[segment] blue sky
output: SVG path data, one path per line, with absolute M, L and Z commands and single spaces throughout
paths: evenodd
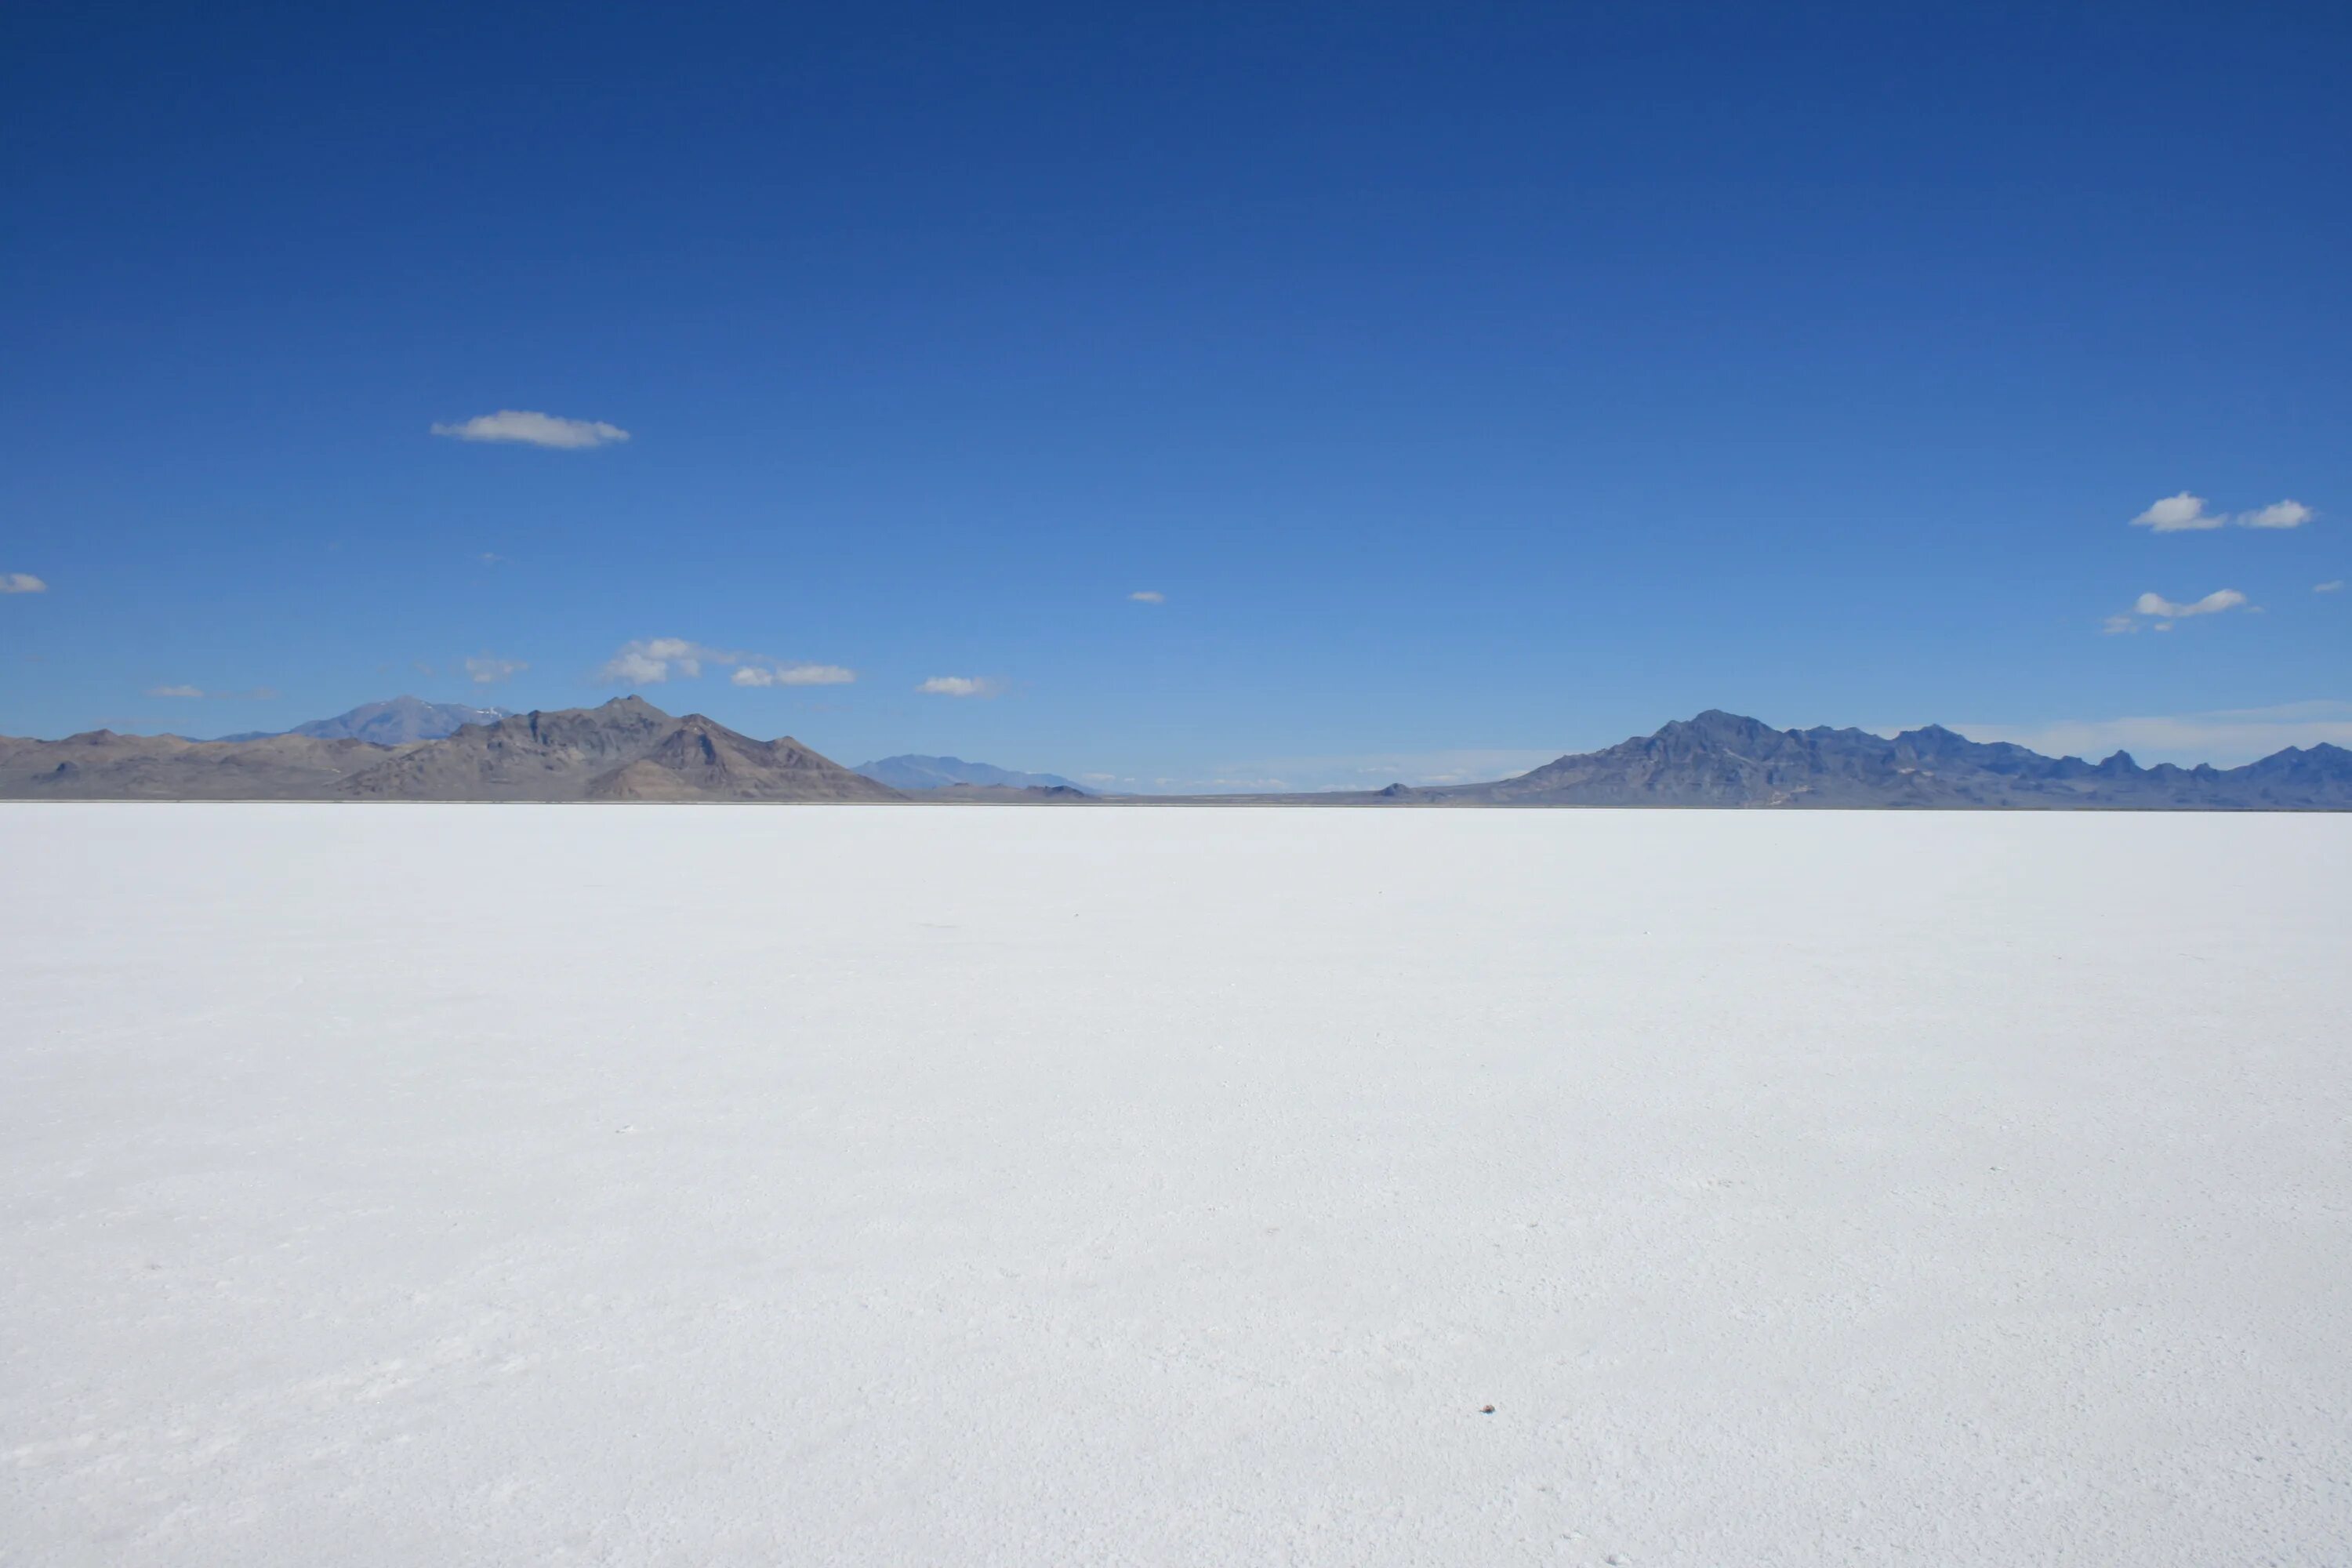
M 2352 15 L 2342 6 L 952 7 L 144 7 L 29 4 L 0 12 L 0 733 L 274 728 L 398 692 L 523 708 L 593 703 L 624 689 L 847 760 L 911 750 L 1169 786 L 1493 773 L 1718 706 L 1782 723 L 1946 724 L 2078 750 L 2226 762 L 2352 730 L 2352 591 L 2315 591 L 2352 574 Z

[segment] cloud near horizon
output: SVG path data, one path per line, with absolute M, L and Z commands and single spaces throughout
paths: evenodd
M 746 688 L 848 684 L 857 679 L 855 670 L 841 666 L 817 663 L 789 664 L 762 655 L 713 647 L 678 637 L 635 639 L 624 646 L 598 672 L 597 679 L 603 684 L 641 685 L 662 684 L 673 677 L 698 679 L 705 665 L 732 668 L 732 683 Z
M 735 657 L 678 638 L 660 637 L 631 640 L 600 668 L 598 679 L 606 684 L 659 684 L 667 681 L 674 668 L 681 677 L 698 677 L 704 661 L 723 664 L 736 662 Z
M 0 595 L 41 594 L 48 591 L 48 584 L 42 579 L 33 574 L 22 573 L 0 573 Z
M 2131 526 L 2145 527 L 2158 533 L 2211 531 L 2231 525 L 2262 530 L 2288 530 L 2305 525 L 2317 514 L 2309 507 L 2292 499 L 2233 515 L 2208 512 L 2203 499 L 2185 490 L 2157 501 L 2131 521 Z
M 2345 588 L 2347 581 L 2342 578 L 2315 584 L 2313 588 L 2313 592 L 2322 594 L 2339 592 Z
M 1002 682 L 993 679 L 954 676 L 939 676 L 926 679 L 916 689 L 919 693 L 960 698 L 992 698 L 1002 691 Z
M 497 684 L 530 668 L 526 661 L 496 658 L 488 654 L 467 658 L 462 663 L 470 681 L 478 685 Z
M 230 700 L 274 700 L 280 695 L 275 689 L 264 687 L 243 691 L 209 691 L 188 684 L 171 684 L 146 689 L 145 695 L 154 698 Z
M 757 688 L 835 685 L 853 683 L 856 679 L 855 671 L 840 666 L 818 664 L 746 666 L 735 668 L 731 677 L 732 683 L 740 687 Z
M 523 444 L 555 449 L 584 449 L 631 440 L 630 433 L 608 423 L 556 416 L 541 412 L 507 409 L 455 424 L 436 423 L 430 426 L 432 435 L 472 442 Z

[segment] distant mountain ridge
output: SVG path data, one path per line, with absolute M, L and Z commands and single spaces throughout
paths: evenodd
M 1563 756 L 1521 775 L 1490 783 L 1423 788 L 1393 784 L 1380 795 L 1399 804 L 1654 806 L 2008 809 L 2352 809 L 2352 752 L 2330 744 L 2288 749 L 2239 768 L 2141 766 L 2122 751 L 2095 764 L 2074 757 L 2052 758 L 2009 742 L 1977 742 L 1934 725 L 1887 738 L 1853 728 L 1778 731 L 1753 719 L 1710 710 L 1600 752 Z
M 366 704 L 332 718 L 309 721 L 284 731 L 251 731 L 219 738 L 231 743 L 261 739 L 280 733 L 322 739 L 355 739 L 387 746 L 446 737 L 468 723 L 488 723 L 509 715 L 510 710 L 425 701 L 413 696 L 406 695 Z
M 291 733 L 239 742 L 193 742 L 172 736 L 127 736 L 102 730 L 53 742 L 0 738 L 0 797 L 26 799 L 492 801 L 534 802 L 659 800 L 896 801 L 898 792 L 840 766 L 791 738 L 756 742 L 698 714 L 677 719 L 631 695 L 594 708 L 524 713 L 465 724 L 446 737 L 395 744 Z
M 1068 779 L 1050 773 L 1019 772 L 954 757 L 901 754 L 856 764 L 854 771 L 900 790 L 918 791 L 947 788 L 962 784 L 1071 790 L 1083 794 L 1091 793 Z
M 635 695 L 590 708 L 506 715 L 436 738 L 394 744 L 293 733 L 232 742 L 93 731 L 54 742 L 0 737 L 0 798 L 75 800 L 755 801 L 1109 804 L 1065 784 L 1030 773 L 919 786 L 909 794 L 833 762 L 791 738 L 757 742 L 698 713 L 677 719 Z M 1566 755 L 1516 777 L 1479 784 L 1328 795 L 1211 797 L 1202 802 L 1366 806 L 1646 806 L 1885 809 L 2352 810 L 2352 751 L 2330 744 L 2287 749 L 2239 768 L 2142 766 L 2120 752 L 2099 763 L 2046 756 L 2011 743 L 1973 742 L 1936 725 L 1887 738 L 1853 729 L 1775 730 L 1755 720 L 1714 710 L 1598 752 Z
M 126 735 L 101 729 L 51 742 L 0 737 L 0 799 L 110 800 L 313 800 L 332 798 L 342 780 L 382 763 L 391 749 L 352 739 L 328 740 L 288 734 L 241 741 L 196 742 L 172 735 Z
M 594 708 L 525 713 L 464 727 L 444 740 L 423 743 L 341 783 L 338 793 L 353 798 L 450 800 L 896 800 L 898 793 L 839 765 L 790 738 L 756 742 L 699 714 L 676 719 L 636 696 L 627 696 Z

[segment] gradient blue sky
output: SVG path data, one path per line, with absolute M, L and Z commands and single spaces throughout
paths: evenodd
M 2230 761 L 2352 731 L 2352 592 L 2314 591 L 2352 574 L 2352 7 L 2333 5 L 353 7 L 21 4 L 0 13 L 0 732 L 274 728 L 397 692 L 523 707 L 593 703 L 628 644 L 667 637 L 749 657 L 635 689 L 762 736 L 791 732 L 845 762 L 909 749 L 1131 781 L 1333 784 L 1499 772 L 1719 705 L 1782 724 L 1943 722 L 2073 750 Z M 432 434 L 504 409 L 611 425 L 629 438 L 568 449 Z M 745 687 L 733 672 L 811 663 L 855 672 L 849 684 Z M 2160 531 L 2130 520 L 2186 490 L 2222 526 Z M 2246 604 L 2183 619 L 2132 613 L 2143 594 L 2187 605 L 2226 589 Z M 2287 500 L 2314 513 L 2293 529 L 2236 521 Z

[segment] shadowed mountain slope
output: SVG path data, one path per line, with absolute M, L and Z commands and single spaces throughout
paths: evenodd
M 633 695 L 594 708 L 517 714 L 486 725 L 467 725 L 445 740 L 425 743 L 343 783 L 340 794 L 354 798 L 430 800 L 893 800 L 897 793 L 842 767 L 789 738 L 767 742 L 753 741 L 698 714 L 675 719 Z
M 357 739 L 389 747 L 446 737 L 468 723 L 490 723 L 509 715 L 509 710 L 425 701 L 413 696 L 404 695 L 389 700 L 365 704 L 336 717 L 308 721 L 281 733 L 325 739 Z M 254 731 L 221 737 L 226 742 L 242 742 L 268 738 L 274 732 Z
M 814 800 L 875 801 L 900 799 L 898 792 L 830 761 L 789 737 L 765 742 L 754 741 L 698 714 L 680 721 L 649 753 L 590 782 L 586 797 L 602 800 Z

